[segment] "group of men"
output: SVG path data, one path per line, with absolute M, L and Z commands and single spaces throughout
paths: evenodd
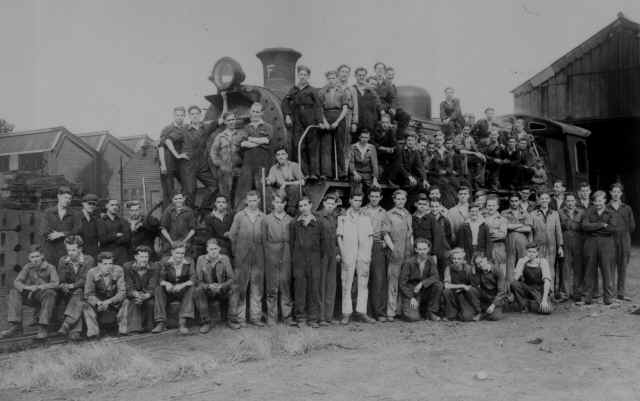
M 498 320 L 505 307 L 549 314 L 552 303 L 569 300 L 590 304 L 599 293 L 598 274 L 602 279 L 603 304 L 610 304 L 615 296 L 625 301 L 625 279 L 630 250 L 630 234 L 636 229 L 632 209 L 622 201 L 622 185 L 613 183 L 608 194 L 597 190 L 592 196 L 589 184 L 581 184 L 578 195 L 566 192 L 562 182 L 557 181 L 553 193 L 541 191 L 532 202 L 529 188 L 510 195 L 508 208 L 499 212 L 499 198 L 479 190 L 472 202 L 469 187 L 458 187 L 456 205 L 448 209 L 442 205 L 438 187 L 417 196 L 413 215 L 407 209 L 407 193 L 400 188 L 393 193 L 393 207 L 386 211 L 381 205 L 383 194 L 379 187 L 370 187 L 368 195 L 352 190 L 346 210 L 340 207 L 342 198 L 329 193 L 318 206 L 303 194 L 297 198 L 295 211 L 288 210 L 287 190 L 270 193 L 270 213 L 262 212 L 260 194 L 252 189 L 246 193 L 242 208 L 232 215 L 227 196 L 217 194 L 214 209 L 199 221 L 181 193 L 176 192 L 160 220 L 141 216 L 138 204 L 130 205 L 129 218 L 120 218 L 117 200 L 109 200 L 103 213 L 95 213 L 95 196 L 85 195 L 81 212 L 70 209 L 70 189 L 60 187 L 57 206 L 46 211 L 43 220 L 44 247 L 32 246 L 28 262 L 17 277 L 9 296 L 9 329 L 0 334 L 5 337 L 21 332 L 22 304 L 37 307 L 38 338 L 46 338 L 51 323 L 60 322 L 59 332 L 77 340 L 85 325 L 87 337 L 98 337 L 101 323 L 108 314 L 115 316 L 120 334 L 150 330 L 157 333 L 166 330 L 168 303 L 179 300 L 179 333 L 189 333 L 188 323 L 197 318 L 202 334 L 211 330 L 210 302 L 219 300 L 223 317 L 234 330 L 247 325 L 274 325 L 279 319 L 288 325 L 318 327 L 355 320 L 367 323 L 393 321 L 398 317 L 412 321 L 423 319 Z M 65 312 L 56 320 L 56 305 Z M 271 180 L 283 180 L 277 170 Z

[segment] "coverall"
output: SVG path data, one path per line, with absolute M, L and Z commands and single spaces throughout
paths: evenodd
M 301 215 L 291 223 L 291 233 L 290 237 L 292 252 L 295 310 L 296 320 L 300 323 L 307 321 L 316 322 L 320 320 L 321 302 L 321 286 L 322 256 L 327 248 L 326 229 L 314 215 L 307 217 Z
M 611 275 L 611 281 L 612 285 L 617 284 L 616 288 L 618 297 L 624 297 L 626 284 L 626 271 L 630 259 L 631 235 L 635 230 L 635 221 L 632 208 L 627 204 L 621 203 L 617 210 L 611 203 L 607 206 L 612 210 L 617 212 L 619 217 L 619 228 L 614 237 L 616 246 L 615 255 L 615 259 Z
M 204 189 L 208 192 L 217 190 L 217 178 L 211 170 L 207 161 L 206 147 L 209 137 L 218 127 L 217 122 L 203 122 L 199 124 L 187 126 L 183 138 L 182 152 L 190 158 L 178 160 L 178 166 L 180 181 L 182 185 L 182 191 L 187 199 L 187 203 L 190 207 L 195 208 L 195 203 L 197 184 L 198 179 L 204 185 Z M 205 201 L 208 197 L 209 196 L 205 196 Z
M 267 321 L 272 324 L 278 320 L 278 305 L 283 320 L 290 319 L 293 301 L 291 295 L 291 267 L 290 226 L 293 220 L 288 214 L 277 215 L 273 212 L 264 217 L 261 230 L 263 237 L 265 260 L 265 281 L 266 301 Z
M 387 212 L 387 217 L 389 221 L 389 234 L 393 243 L 394 247 L 390 257 L 387 272 L 388 285 L 387 306 L 387 318 L 395 318 L 395 315 L 402 312 L 398 306 L 399 295 L 398 292 L 398 281 L 402 265 L 406 259 L 410 257 L 412 253 L 412 217 L 406 209 L 400 209 L 395 207 Z
M 259 322 L 262 318 L 262 301 L 264 289 L 265 258 L 263 238 L 263 222 L 265 215 L 262 211 L 256 210 L 253 214 L 246 208 L 236 214 L 229 232 L 229 237 L 232 243 L 235 269 L 238 291 L 238 302 L 236 316 L 238 323 L 246 323 L 247 291 L 249 291 L 249 317 L 252 322 Z
M 613 295 L 613 288 L 610 277 L 612 266 L 615 262 L 615 243 L 614 236 L 619 228 L 619 222 L 615 212 L 606 208 L 599 214 L 594 205 L 585 211 L 581 225 L 583 231 L 585 236 L 584 247 L 584 256 L 586 264 L 585 281 L 585 302 L 590 303 L 596 289 L 594 279 L 597 275 L 598 267 L 602 276 L 603 296 L 604 301 L 610 301 Z
M 342 268 L 341 272 L 342 294 L 342 315 L 352 315 L 352 302 L 351 291 L 354 275 L 357 274 L 357 292 L 356 313 L 366 314 L 367 310 L 369 275 L 372 247 L 373 228 L 369 217 L 361 211 L 356 211 L 350 208 L 344 214 L 338 217 L 337 233 L 341 256 Z
M 337 285 L 337 259 L 338 247 L 337 228 L 338 222 L 337 211 L 329 213 L 323 210 L 317 213 L 316 216 L 323 225 L 325 229 L 326 247 L 322 260 L 321 289 L 321 320 L 327 322 L 331 322 L 334 316 Z
M 584 251 L 584 235 L 581 228 L 581 222 L 584 214 L 584 210 L 576 208 L 572 211 L 564 207 L 560 207 L 559 214 L 565 247 L 564 250 L 564 261 L 562 271 L 562 278 L 561 291 L 567 294 L 570 292 L 574 299 L 580 299 L 584 294 L 585 278 L 584 259 L 583 255 Z
M 507 235 L 507 220 L 497 212 L 495 215 L 487 215 L 485 218 L 485 224 L 487 225 L 489 233 L 490 249 L 487 250 L 490 258 L 493 262 L 496 269 L 500 270 L 505 276 L 512 276 L 507 271 L 506 265 L 507 257 L 505 242 Z
M 251 148 L 241 148 L 243 156 L 242 168 L 240 170 L 235 195 L 235 208 L 238 209 L 244 207 L 244 202 L 247 192 L 254 189 L 261 193 L 263 188 L 261 169 L 264 169 L 264 177 L 266 177 L 274 158 L 272 152 L 271 142 L 273 138 L 273 125 L 262 121 L 256 123 L 252 122 L 245 126 L 246 135 L 246 139 L 255 138 L 262 139 L 266 139 L 270 142 Z
M 548 261 L 551 277 L 551 292 L 555 291 L 555 269 L 556 257 L 558 252 L 558 248 L 564 245 L 560 220 L 558 212 L 549 208 L 546 214 L 540 209 L 536 209 L 531 213 L 533 225 L 533 241 L 539 245 L 539 252 L 541 257 Z
M 369 303 L 374 317 L 386 317 L 387 312 L 386 308 L 388 295 L 387 282 L 387 268 L 389 257 L 389 251 L 384 241 L 384 236 L 389 234 L 390 225 L 386 211 L 380 206 L 375 207 L 365 206 L 362 211 L 371 219 L 373 236 L 371 261 L 370 266 L 369 295 Z
M 492 321 L 496 321 L 502 319 L 503 306 L 506 299 L 505 286 L 505 276 L 499 271 L 494 269 L 486 271 L 481 269 L 477 269 L 472 283 L 479 293 L 478 297 L 481 305 L 481 309 L 484 313 L 484 319 Z M 487 309 L 492 303 L 495 307 L 492 313 L 488 313 Z
M 346 155 L 349 143 L 346 133 L 347 127 L 345 118 L 343 118 L 335 129 L 316 131 L 317 135 L 320 135 L 319 158 L 320 164 L 319 171 L 314 174 L 331 177 L 333 171 L 332 167 L 334 163 L 334 153 L 333 142 L 335 142 L 335 147 L 337 166 L 336 176 L 341 177 L 346 176 L 346 167 L 345 163 Z M 335 87 L 325 86 L 319 90 L 319 95 L 324 117 L 329 124 L 334 123 L 342 113 L 342 109 L 349 106 L 349 95 L 340 87 Z

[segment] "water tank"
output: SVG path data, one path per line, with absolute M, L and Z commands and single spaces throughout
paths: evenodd
M 407 86 L 397 86 L 398 94 L 398 101 L 399 107 L 403 109 L 411 115 L 412 117 L 423 120 L 431 120 L 431 97 L 428 91 L 422 87 L 406 85 Z
M 289 48 L 276 47 L 278 48 L 268 48 L 261 51 L 256 54 L 263 64 L 264 87 L 275 93 L 278 97 L 283 98 L 291 87 L 295 84 L 295 67 L 297 60 L 301 57 L 301 53 L 293 49 Z

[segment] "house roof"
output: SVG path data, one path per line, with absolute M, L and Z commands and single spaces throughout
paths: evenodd
M 585 41 L 558 59 L 538 73 L 512 90 L 511 93 L 517 94 L 522 92 L 526 92 L 534 88 L 547 81 L 583 55 L 608 39 L 613 31 L 621 27 L 630 29 L 640 31 L 640 24 L 637 23 L 625 17 L 623 13 L 619 12 L 616 19 L 611 23 L 590 37 Z
M 119 140 L 126 145 L 135 152 L 138 152 L 143 147 L 145 143 L 149 143 L 155 146 L 155 141 L 146 134 L 140 134 L 142 135 L 137 135 L 122 137 L 118 137 Z
M 46 152 L 54 150 L 66 137 L 88 153 L 95 154 L 93 149 L 62 126 L 27 131 L 23 131 L 0 135 L 0 155 L 8 155 Z
M 99 153 L 102 153 L 107 143 L 111 143 L 123 152 L 132 157 L 134 152 L 131 148 L 122 142 L 116 137 L 112 135 L 109 131 L 103 130 L 105 131 L 100 131 L 81 133 L 75 134 L 88 144 Z

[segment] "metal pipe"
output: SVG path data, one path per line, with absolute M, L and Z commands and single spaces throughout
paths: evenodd
M 302 171 L 302 144 L 305 138 L 309 132 L 311 128 L 319 128 L 319 125 L 309 125 L 305 130 L 300 138 L 297 147 L 298 162 L 300 165 Z

